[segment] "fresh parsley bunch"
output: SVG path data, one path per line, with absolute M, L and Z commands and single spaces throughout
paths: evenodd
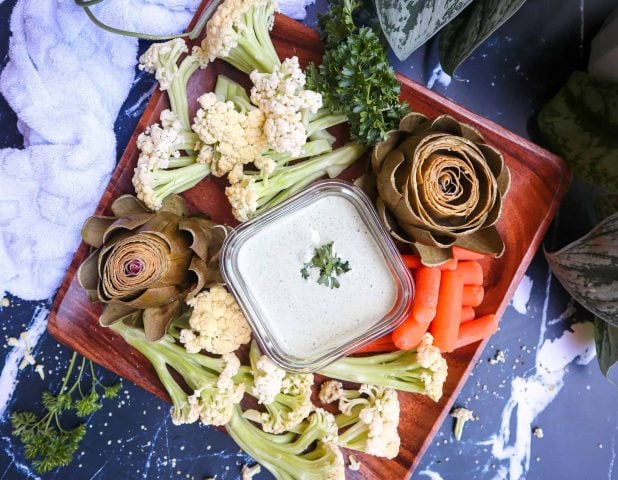
M 307 87 L 322 94 L 323 104 L 333 112 L 347 114 L 352 139 L 359 143 L 370 145 L 386 139 L 387 132 L 397 127 L 399 121 L 409 110 L 409 105 L 399 101 L 400 85 L 386 55 L 385 49 L 376 33 L 367 26 L 357 27 L 353 20 L 353 13 L 360 5 L 359 0 L 334 0 L 327 14 L 319 16 L 321 36 L 326 48 L 322 63 L 319 67 L 311 63 L 307 69 Z
M 34 468 L 41 474 L 48 472 L 58 467 L 66 466 L 72 461 L 73 457 L 86 433 L 86 426 L 82 423 L 71 429 L 65 429 L 60 421 L 63 414 L 73 411 L 78 417 L 83 418 L 97 411 L 102 407 L 101 398 L 113 398 L 118 395 L 122 384 L 118 382 L 109 386 L 102 384 L 96 376 L 93 363 L 83 357 L 78 369 L 77 376 L 73 384 L 69 386 L 69 381 L 76 366 L 78 354 L 74 352 L 58 395 L 54 395 L 46 390 L 42 395 L 42 403 L 46 413 L 40 418 L 33 412 L 14 412 L 11 417 L 12 427 L 12 434 L 23 443 L 26 458 L 32 461 Z M 90 382 L 82 382 L 83 375 L 86 370 L 90 370 Z

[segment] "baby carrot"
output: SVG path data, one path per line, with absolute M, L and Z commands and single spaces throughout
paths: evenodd
M 470 321 L 474 319 L 476 315 L 474 309 L 470 306 L 462 306 L 461 321 L 461 323 L 465 323 Z
M 482 303 L 484 296 L 484 290 L 483 286 L 479 285 L 465 285 L 463 288 L 463 292 L 462 305 L 474 307 L 478 306 Z
M 391 335 L 392 334 L 388 334 L 384 336 L 379 338 L 355 351 L 354 353 L 365 353 L 388 352 L 398 350 L 397 346 L 393 342 Z
M 415 293 L 412 311 L 412 318 L 419 323 L 429 324 L 436 314 L 436 310 L 440 285 L 441 271 L 435 267 L 427 267 L 421 266 L 414 273 L 415 289 Z
M 457 264 L 457 269 L 463 277 L 464 285 L 483 285 L 483 271 L 481 266 L 479 262 L 473 261 L 462 261 Z
M 412 309 L 407 319 L 393 332 L 392 337 L 395 344 L 399 349 L 404 350 L 412 349 L 421 341 L 422 337 L 427 330 L 430 322 L 435 317 L 440 285 L 441 271 L 435 267 L 427 267 L 421 266 L 414 272 L 415 288 L 415 295 Z
M 421 262 L 419 258 L 415 255 L 409 254 L 405 254 L 401 256 L 403 260 L 405 265 L 408 269 L 415 269 L 420 267 L 421 266 Z
M 420 259 L 416 255 L 408 254 L 403 254 L 402 258 L 406 267 L 409 269 L 413 270 L 423 266 Z M 457 266 L 457 259 L 450 259 L 441 265 L 435 266 L 441 270 L 454 270 Z
M 455 348 L 459 348 L 481 340 L 490 336 L 497 331 L 498 323 L 496 316 L 493 314 L 489 314 L 465 323 L 460 326 L 458 334 Z
M 417 346 L 421 342 L 422 338 L 427 331 L 429 326 L 429 322 L 423 323 L 416 322 L 410 314 L 403 324 L 392 332 L 392 339 L 396 347 L 401 350 L 410 350 Z
M 474 252 L 473 251 L 461 248 L 462 247 L 452 246 L 452 252 L 455 259 L 462 260 L 479 260 L 485 257 L 485 255 L 480 253 Z
M 461 275 L 456 271 L 443 271 L 439 291 L 436 315 L 430 326 L 429 332 L 434 336 L 434 344 L 443 351 L 449 352 L 454 349 L 461 318 L 461 308 L 463 296 L 463 280 Z

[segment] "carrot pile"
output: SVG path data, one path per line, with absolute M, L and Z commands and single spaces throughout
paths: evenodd
M 474 308 L 479 306 L 484 299 L 483 272 L 480 262 L 483 255 L 454 246 L 453 253 L 455 258 L 437 267 L 429 267 L 422 265 L 419 258 L 414 255 L 403 255 L 404 264 L 413 272 L 415 284 L 415 296 L 412 308 L 406 320 L 391 334 L 381 338 L 362 348 L 359 352 L 391 351 L 396 349 L 408 350 L 417 346 L 428 330 L 434 338 L 434 344 L 444 352 L 448 352 L 483 339 L 496 332 L 498 325 L 496 316 L 492 314 L 477 317 Z

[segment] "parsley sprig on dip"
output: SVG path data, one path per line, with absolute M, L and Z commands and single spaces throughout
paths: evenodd
M 339 281 L 336 277 L 351 270 L 348 261 L 343 262 L 341 258 L 333 252 L 333 241 L 314 249 L 314 255 L 310 261 L 305 263 L 300 272 L 303 279 L 308 279 L 310 275 L 309 268 L 315 268 L 319 269 L 319 277 L 316 283 L 323 285 L 332 289 L 341 287 Z

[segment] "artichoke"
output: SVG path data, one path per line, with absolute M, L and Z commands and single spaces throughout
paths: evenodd
M 131 195 L 124 195 L 115 200 L 111 207 L 114 216 L 93 216 L 86 220 L 82 230 L 82 239 L 95 249 L 79 268 L 77 275 L 80 285 L 87 291 L 91 301 L 107 303 L 99 319 L 101 325 L 106 326 L 120 320 L 139 317 L 143 323 L 146 337 L 153 341 L 161 338 L 172 320 L 182 312 L 185 300 L 192 298 L 204 288 L 222 283 L 219 268 L 219 251 L 228 229 L 200 215 L 188 216 L 186 205 L 180 196 L 172 195 L 165 199 L 161 209 L 155 213 L 149 212 L 143 203 Z
M 510 175 L 500 152 L 486 144 L 481 134 L 471 126 L 459 122 L 446 114 L 431 120 L 418 113 L 412 113 L 402 118 L 398 130 L 390 132 L 387 139 L 375 146 L 372 155 L 372 167 L 376 175 L 378 197 L 376 203 L 380 218 L 395 239 L 412 245 L 425 265 L 437 265 L 453 257 L 451 247 L 455 245 L 485 254 L 501 256 L 504 251 L 504 244 L 495 226 L 501 214 L 503 198 L 510 186 Z

